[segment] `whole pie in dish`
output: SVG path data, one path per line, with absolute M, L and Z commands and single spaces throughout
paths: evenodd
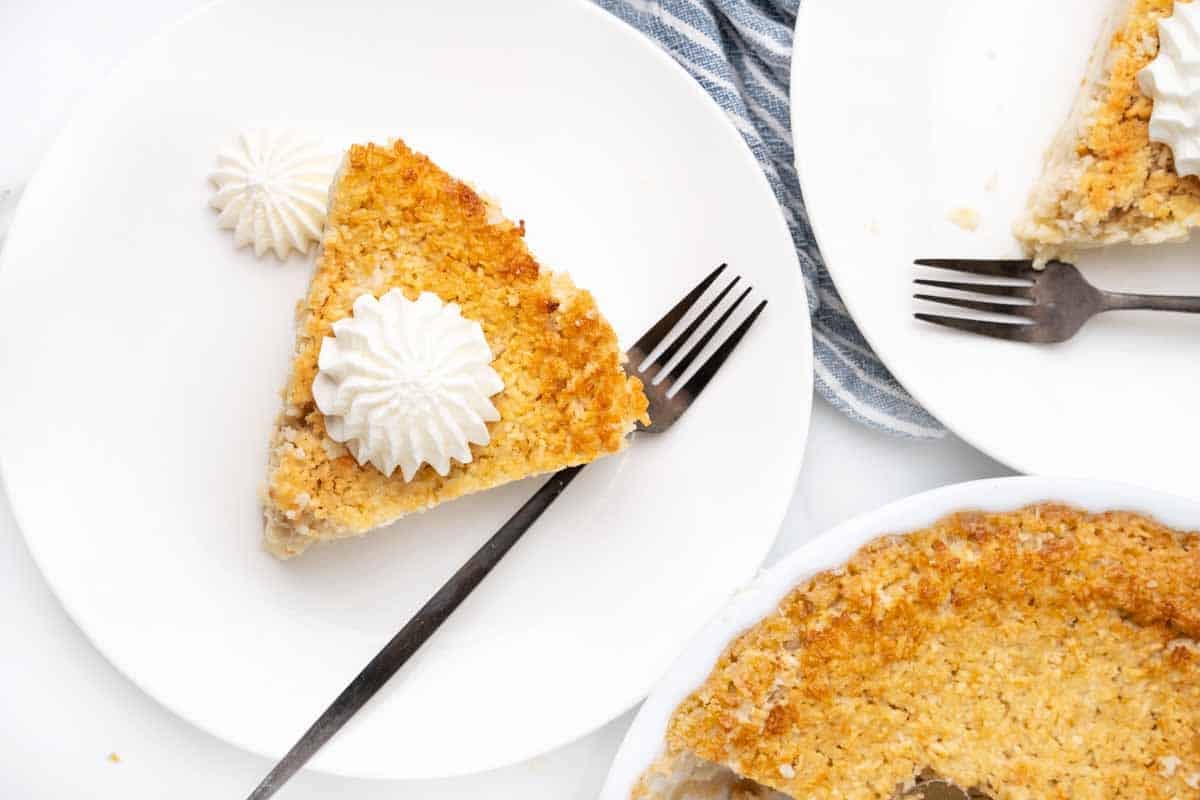
M 637 421 L 646 421 L 647 402 L 640 382 L 623 372 L 624 357 L 612 328 L 599 312 L 591 294 L 574 286 L 568 277 L 544 270 L 525 247 L 523 221 L 514 225 L 470 187 L 398 141 L 388 146 L 353 146 L 333 184 L 321 253 L 306 297 L 298 304 L 295 353 L 272 440 L 264 502 L 266 547 L 281 558 L 298 554 L 316 541 L 356 535 L 437 504 L 521 478 L 582 464 L 622 449 Z M 491 365 L 505 385 L 492 399 L 500 419 L 488 425 L 489 442 L 471 445 L 471 463 L 454 463 L 444 477 L 426 463 L 408 480 L 398 471 L 389 476 L 369 464 L 362 465 L 327 434 L 326 421 L 314 400 L 312 389 L 323 341 L 337 322 L 351 315 L 356 300 L 366 294 L 381 296 L 397 288 L 412 302 L 426 291 L 460 307 L 463 318 L 479 323 L 495 358 Z
M 1159 20 L 1172 14 L 1176 0 L 1119 0 L 1100 40 L 1072 112 L 1049 149 L 1043 173 L 1032 191 L 1026 212 L 1015 226 L 1015 234 L 1039 261 L 1063 257 L 1076 250 L 1120 243 L 1147 244 L 1186 240 L 1191 229 L 1200 223 L 1200 178 L 1177 175 L 1169 145 L 1150 141 L 1149 126 L 1153 102 L 1140 88 L 1137 74 L 1155 58 L 1159 49 Z
M 632 797 L 683 800 L 738 798 L 847 800 L 895 798 L 934 778 L 995 799 L 1200 798 L 1200 534 L 1178 532 L 1131 513 L 1092 514 L 1059 505 L 1041 504 L 1010 513 L 959 513 L 917 533 L 875 540 L 841 569 L 819 574 L 794 589 L 770 616 L 732 642 L 706 681 L 672 714 L 661 759 L 641 777 Z

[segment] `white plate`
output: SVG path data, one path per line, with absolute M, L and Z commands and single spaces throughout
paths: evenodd
M 1196 493 L 1194 454 L 1200 446 L 1196 399 L 1200 394 L 1200 317 L 1142 312 L 1105 315 L 1092 321 L 1069 343 L 1047 348 L 1004 342 L 939 329 L 911 318 L 921 307 L 912 299 L 916 257 L 1012 257 L 1021 252 L 1009 231 L 1040 168 L 1041 155 L 1068 111 L 1107 6 L 1090 0 L 988 2 L 984 0 L 925 0 L 901 3 L 846 3 L 835 0 L 805 0 L 797 26 L 792 86 L 797 161 L 817 236 L 841 296 L 874 349 L 915 398 L 969 443 L 1022 472 L 1120 480 L 1188 494 Z M 1091 280 L 1108 289 L 1200 295 L 1200 244 L 1088 252 L 1077 261 Z M 976 208 L 983 216 L 980 230 L 968 234 L 947 221 L 947 213 L 958 207 Z
M 716 263 L 728 260 L 772 304 L 725 371 L 676 430 L 590 468 L 432 641 L 314 762 L 316 768 L 353 775 L 422 778 L 481 771 L 548 751 L 607 722 L 641 698 L 687 638 L 757 567 L 775 537 L 798 473 L 811 406 L 811 356 L 807 311 L 792 243 L 775 200 L 743 140 L 692 80 L 653 44 L 594 6 L 548 0 L 438 4 L 259 1 L 215 6 L 183 22 L 136 53 L 78 113 L 29 187 L 9 237 L 0 274 L 0 456 L 13 505 L 34 556 L 67 609 L 99 648 L 137 684 L 187 719 L 238 745 L 272 757 L 282 753 L 378 648 L 539 484 L 529 481 L 445 506 L 387 531 L 280 563 L 262 552 L 256 494 L 291 345 L 291 312 L 308 279 L 304 262 L 257 261 L 216 227 L 205 180 L 218 147 L 244 125 L 290 125 L 341 141 L 398 135 L 501 198 L 512 216 L 527 219 L 532 250 L 590 288 L 625 340 L 643 330 Z
M 840 566 L 867 542 L 884 534 L 901 533 L 920 529 L 955 511 L 966 509 L 1006 510 L 1041 501 L 1062 501 L 1093 511 L 1121 509 L 1140 512 L 1178 529 L 1200 528 L 1200 502 L 1119 484 L 1080 480 L 1016 477 L 967 482 L 926 492 L 896 502 L 843 523 L 806 544 L 760 576 L 734 599 L 692 640 L 643 705 L 620 748 L 599 800 L 627 800 L 638 777 L 661 755 L 666 727 L 675 708 L 705 680 L 729 641 L 768 615 L 791 589 L 817 573 Z

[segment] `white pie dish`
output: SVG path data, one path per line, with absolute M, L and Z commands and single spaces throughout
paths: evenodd
M 796 550 L 740 591 L 690 642 L 641 707 L 618 752 L 599 800 L 627 800 L 639 776 L 661 755 L 668 721 L 675 708 L 706 679 L 720 654 L 735 637 L 769 614 L 791 589 L 816 574 L 843 565 L 862 546 L 879 536 L 916 531 L 955 511 L 974 509 L 998 511 L 1015 509 L 1035 502 L 1050 501 L 1061 502 L 1092 511 L 1127 510 L 1150 516 L 1171 527 L 1188 530 L 1200 529 L 1200 502 L 1127 485 L 1085 480 L 1030 477 L 1009 477 L 956 484 L 911 496 L 837 525 Z

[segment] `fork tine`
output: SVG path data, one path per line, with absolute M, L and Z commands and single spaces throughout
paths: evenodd
M 729 293 L 740 280 L 740 276 L 736 276 L 679 336 L 674 340 L 652 364 L 647 366 L 647 371 L 651 373 L 651 377 L 661 368 L 667 366 L 671 360 L 690 339 L 704 322 L 726 297 Z
M 917 259 L 914 263 L 920 266 L 977 274 L 1005 277 L 1022 277 L 1027 278 L 1036 277 L 1037 271 L 1033 269 L 1031 260 L 982 260 L 960 259 Z
M 923 286 L 998 296 L 1028 298 L 1032 297 L 1032 287 L 990 284 L 970 283 L 925 279 L 915 279 L 913 283 Z
M 751 291 L 751 287 L 747 287 L 730 306 L 671 370 L 668 376 L 669 380 L 675 380 L 683 376 L 693 362 L 726 322 Z
M 1025 324 L 992 322 L 955 317 L 951 317 L 921 313 L 915 313 L 915 318 L 922 321 L 980 335 L 1007 340 L 1026 342 L 1033 342 L 1033 330 L 1038 326 Z
M 637 341 L 632 350 L 640 351 L 643 358 L 647 356 L 662 342 L 665 337 L 685 315 L 716 279 L 726 268 L 727 264 L 722 264 L 703 280 Z
M 977 311 L 999 314 L 1020 316 L 1028 319 L 1033 317 L 1035 306 L 1028 304 L 1004 303 L 997 303 L 958 298 L 938 296 L 918 293 L 914 295 L 914 299 Z
M 695 400 L 708 384 L 760 315 L 767 305 L 767 300 L 762 300 L 751 313 L 718 348 L 683 387 L 680 393 L 686 394 L 689 401 Z

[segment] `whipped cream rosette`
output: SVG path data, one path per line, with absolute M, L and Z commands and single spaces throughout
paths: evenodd
M 216 167 L 209 177 L 215 189 L 209 204 L 219 210 L 218 227 L 233 230 L 236 248 L 252 244 L 256 257 L 270 250 L 282 261 L 294 250 L 306 254 L 311 243 L 320 239 L 327 211 L 329 187 L 336 168 L 336 159 L 324 151 L 316 141 L 291 132 L 262 129 L 244 131 L 218 153 Z
M 406 481 L 412 480 L 422 464 L 430 464 L 440 476 L 448 475 L 452 459 L 466 465 L 472 461 L 471 444 L 485 445 L 491 440 L 486 423 L 498 421 L 501 417 L 489 398 L 503 389 L 503 382 L 491 365 L 493 354 L 478 323 L 464 318 L 457 304 L 443 302 L 437 295 L 425 292 L 412 302 L 397 288 L 377 299 L 368 293 L 356 298 L 352 315 L 333 324 L 333 337 L 325 337 L 319 354 L 317 375 L 312 387 L 315 402 L 324 415 L 328 436 L 345 444 L 361 466 L 370 463 L 387 476 L 399 467 Z
M 1159 21 L 1159 52 L 1156 58 L 1138 74 L 1139 85 L 1144 93 L 1154 101 L 1149 127 L 1150 140 L 1168 145 L 1172 149 L 1177 175 L 1200 175 L 1200 2 L 1176 2 L 1172 16 Z

